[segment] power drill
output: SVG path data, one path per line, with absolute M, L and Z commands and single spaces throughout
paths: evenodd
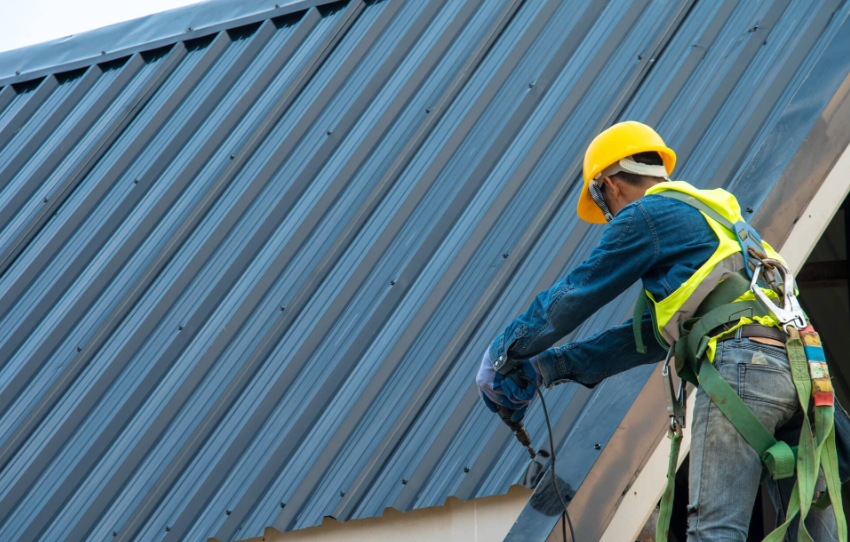
M 517 439 L 528 451 L 533 461 L 535 459 L 537 454 L 533 447 L 532 448 L 530 437 L 522 422 L 523 421 L 512 422 L 511 418 L 514 412 L 506 407 L 499 405 L 499 416 L 509 427 L 514 433 Z

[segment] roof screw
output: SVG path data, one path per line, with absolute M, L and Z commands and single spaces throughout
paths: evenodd
M 48 202 L 48 197 L 45 197 L 43 200 L 45 203 Z
M 231 154 L 230 157 L 231 160 L 235 158 L 235 155 Z
M 331 135 L 332 133 L 331 129 L 330 131 L 329 129 L 327 132 L 327 135 Z
M 468 468 L 470 467 L 464 467 L 463 471 L 465 472 L 463 473 L 468 473 L 470 469 Z
M 345 492 L 344 491 L 340 491 L 339 493 L 340 497 L 344 497 L 345 496 Z
M 181 325 L 179 325 L 178 328 L 178 330 L 182 331 L 185 328 Z
M 104 51 L 103 49 L 101 52 L 102 55 L 105 55 L 106 53 L 105 49 Z
M 393 286 L 396 284 L 396 281 L 392 280 L 391 282 L 390 280 L 390 285 Z
M 798 217 L 794 219 L 793 224 L 795 224 L 799 221 L 799 217 Z
M 226 515 L 229 515 L 227 516 L 231 515 L 232 511 L 229 509 L 226 510 Z
M 193 32 L 193 27 L 189 26 L 187 29 L 187 31 L 191 32 L 192 30 Z
M 113 531 L 112 534 L 113 537 L 116 537 L 118 533 L 116 532 L 118 531 Z
M 133 183 L 136 184 L 140 183 L 139 182 L 139 179 L 134 179 Z
M 168 532 L 170 531 L 170 526 L 166 525 L 165 529 L 167 533 Z
M 509 252 L 508 254 L 507 252 L 502 254 L 502 257 L 505 258 L 505 259 L 509 257 Z
M 753 213 L 754 211 L 752 207 L 753 206 L 746 206 L 746 211 L 749 213 Z
M 284 502 L 280 502 L 279 505 L 281 509 L 285 508 L 285 504 Z
M 402 479 L 402 485 L 406 485 L 407 483 L 407 479 Z
M 283 305 L 279 307 L 280 311 L 282 312 L 284 311 L 286 307 Z
M 426 110 L 426 114 L 429 114 L 431 112 L 431 108 L 427 108 Z
M 275 4 L 274 6 L 275 8 L 279 8 L 280 7 L 279 4 Z
M 640 60 L 642 60 L 642 55 L 638 55 L 637 59 Z
M 16 70 L 15 73 L 15 75 L 20 75 L 20 71 L 18 70 Z
M 535 83 L 534 82 L 530 82 L 528 85 L 529 88 L 533 88 Z
M 80 352 L 81 351 L 81 347 L 77 346 L 76 349 L 77 352 Z
M 598 443 L 597 442 L 594 446 L 595 450 L 601 450 L 601 445 Z

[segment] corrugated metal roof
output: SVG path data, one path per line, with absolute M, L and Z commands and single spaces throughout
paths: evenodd
M 653 123 L 680 155 L 678 176 L 700 186 L 742 186 L 742 204 L 759 208 L 773 184 L 748 191 L 741 176 L 847 18 L 848 6 L 838 0 L 745 2 L 540 0 L 350 0 L 311 7 L 200 36 L 196 33 L 99 64 L 58 66 L 45 77 L 0 85 L 0 252 L 0 539 L 232 540 L 261 535 L 266 526 L 286 531 L 319 524 L 326 515 L 345 520 L 440 504 L 451 494 L 464 499 L 505 492 L 524 471 L 528 455 L 479 403 L 473 382 L 480 354 L 491 339 L 531 298 L 587 256 L 602 232 L 574 217 L 583 148 L 598 130 L 621 118 Z M 607 381 L 592 391 L 566 384 L 546 393 L 562 457 L 571 457 L 569 482 L 577 488 L 653 370 L 646 366 Z M 571 336 L 580 338 L 624 319 L 632 297 L 624 295 L 599 312 Z M 799 112 L 788 141 L 800 141 L 824 108 Z M 540 447 L 548 448 L 540 409 L 533 410 L 526 424 Z M 823 96 L 833 95 L 844 77 L 826 80 Z

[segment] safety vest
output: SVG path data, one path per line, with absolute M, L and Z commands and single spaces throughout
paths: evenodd
M 690 319 L 706 298 L 720 283 L 731 276 L 739 274 L 746 266 L 739 240 L 734 233 L 719 222 L 733 223 L 744 221 L 736 197 L 723 189 L 701 190 L 683 181 L 660 182 L 646 191 L 646 195 L 658 194 L 682 200 L 690 196 L 705 205 L 718 216 L 712 217 L 710 212 L 702 214 L 720 242 L 714 253 L 692 276 L 667 297 L 658 302 L 649 291 L 643 290 L 646 300 L 639 298 L 636 304 L 634 322 L 638 347 L 642 350 L 642 339 L 639 335 L 640 323 L 645 306 L 649 305 L 658 342 L 665 349 L 679 340 L 681 326 Z M 704 344 L 704 350 L 709 360 L 713 361 L 717 339 L 734 332 L 740 326 L 756 322 L 764 325 L 780 327 L 778 322 L 771 314 L 763 315 L 746 313 L 724 333 L 711 338 Z M 781 256 L 767 243 L 763 242 L 767 256 L 781 260 Z M 747 291 L 733 301 L 754 301 L 756 296 L 752 292 Z M 768 297 L 774 298 L 778 295 L 771 289 L 761 288 Z
M 782 542 L 792 519 L 799 515 L 798 541 L 811 541 L 803 521 L 811 507 L 824 508 L 833 505 L 840 542 L 847 542 L 848 536 L 841 498 L 839 474 L 835 444 L 833 393 L 819 337 L 810 326 L 800 331 L 792 326 L 788 328 L 789 339 L 785 345 L 801 410 L 807 412 L 814 398 L 814 425 L 804 416 L 799 445 L 793 447 L 776 439 L 739 397 L 713 366 L 717 340 L 743 325 L 756 322 L 764 325 L 782 328 L 778 319 L 752 292 L 746 270 L 754 261 L 745 254 L 742 247 L 755 246 L 768 258 L 781 261 L 781 257 L 748 226 L 741 215 L 739 204 L 733 195 L 721 189 L 701 190 L 681 181 L 659 183 L 646 191 L 646 195 L 657 194 L 684 202 L 698 209 L 717 236 L 719 244 L 713 255 L 683 284 L 663 300 L 656 301 L 646 289 L 639 296 L 635 305 L 634 324 L 636 347 L 645 352 L 641 336 L 641 322 L 646 306 L 650 308 L 657 340 L 661 345 L 675 351 L 676 370 L 682 380 L 701 386 L 725 416 L 762 458 L 765 476 L 780 479 L 797 475 L 786 515 L 786 521 L 766 537 L 764 542 Z M 670 432 L 671 446 L 667 485 L 662 498 L 656 533 L 658 542 L 667 542 L 672 509 L 674 481 L 682 435 L 673 424 Z M 827 493 L 815 496 L 815 486 L 821 466 L 826 477 Z M 772 288 L 759 288 L 771 300 L 779 296 Z M 715 335 L 714 329 L 723 324 L 725 331 Z

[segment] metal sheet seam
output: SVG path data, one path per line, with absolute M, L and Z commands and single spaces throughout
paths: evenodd
M 87 218 L 99 199 L 113 188 L 113 184 L 148 143 L 182 99 L 198 75 L 195 71 L 187 75 L 187 84 L 179 88 L 166 98 L 160 108 L 129 143 L 116 161 L 106 168 L 96 189 L 89 193 L 82 204 L 75 208 L 63 227 L 43 246 L 37 258 L 30 258 L 24 263 L 25 268 L 12 279 L 12 283 L 0 298 L 0 311 L 6 315 L 30 287 L 39 275 L 41 267 L 61 253 L 68 239 Z M 20 326 L 32 330 L 92 258 L 103 246 L 116 227 L 142 195 L 143 191 L 133 191 L 115 210 L 89 244 L 73 254 L 60 279 L 51 285 Z M 41 368 L 64 336 L 81 317 L 82 309 L 71 310 L 55 328 L 49 338 L 36 349 L 31 358 L 38 362 L 28 363 L 18 371 L 0 395 L 0 412 L 6 413 L 19 393 Z M 186 58 L 187 48 L 181 43 L 175 46 L 157 69 L 161 84 L 168 79 L 168 75 Z M 0 366 L 5 365 L 23 340 L 19 338 L 0 351 Z M 34 410 L 50 410 L 57 397 L 42 399 Z M 83 368 L 72 362 L 65 370 L 77 373 Z M 114 270 L 106 269 L 103 287 L 114 275 Z M 68 381 L 72 381 L 77 377 L 73 374 Z M 18 438 L 13 434 L 10 439 Z
M 59 85 L 58 81 L 55 75 L 51 74 L 43 78 L 38 86 L 26 103 L 15 115 L 0 131 L 0 150 L 4 149 L 9 141 L 41 106 Z
M 518 108 L 493 146 L 489 148 L 479 167 L 471 174 L 471 178 L 482 182 L 506 147 L 514 138 L 542 97 L 548 91 L 552 81 L 571 57 L 575 48 L 602 10 L 587 10 L 578 22 L 572 35 L 561 43 L 559 51 L 554 55 L 525 96 L 523 104 Z M 434 387 L 444 378 L 445 373 L 454 357 L 444 354 L 439 357 L 419 388 L 410 399 L 377 449 L 347 494 L 363 497 L 375 479 L 375 473 L 381 469 L 409 428 L 413 420 L 420 415 L 424 404 L 432 394 Z M 495 218 L 501 214 L 501 210 L 497 208 L 489 211 L 458 254 L 458 265 L 472 256 L 476 245 L 480 242 Z M 449 274 L 442 277 L 432 293 L 432 298 L 440 299 L 455 280 L 455 274 Z M 348 509 L 341 506 L 335 510 L 335 517 L 348 519 L 358 505 L 358 500 Z M 405 336 L 412 335 L 432 315 L 426 310 L 422 317 L 417 316 L 418 324 L 412 324 Z M 437 235 L 429 234 L 429 238 L 422 245 L 429 246 L 438 244 L 443 232 L 439 231 Z M 389 358 L 400 358 L 404 343 L 396 346 Z M 404 492 L 411 495 L 416 489 L 416 483 L 405 485 Z M 547 19 L 547 12 L 543 11 L 537 23 L 542 25 Z M 453 420 L 458 423 L 466 417 L 462 415 Z M 476 191 L 480 187 L 474 182 L 469 182 Z M 507 202 L 508 198 L 500 197 L 498 201 Z M 360 484 L 365 484 L 366 489 L 358 490 Z M 461 331 L 456 336 L 469 337 Z M 460 195 L 457 201 L 463 201 L 465 206 L 465 200 Z M 430 305 L 432 310 L 436 308 L 436 302 Z M 459 270 L 462 265 L 452 266 Z M 400 276 L 408 274 L 406 270 Z
M 218 150 L 231 130 L 274 80 L 283 67 L 288 65 L 296 50 L 301 47 L 316 28 L 321 18 L 316 10 L 310 10 L 301 20 L 295 30 L 264 67 L 261 73 L 241 96 L 236 104 L 218 125 L 213 133 L 206 138 L 202 149 L 198 151 L 189 165 L 182 170 L 175 181 L 177 185 L 188 183 L 198 172 L 214 151 Z M 177 394 L 169 400 L 156 420 L 147 430 L 119 470 L 123 474 L 114 476 L 108 489 L 101 492 L 96 500 L 86 511 L 85 515 L 98 519 L 105 509 L 112 504 L 112 499 L 119 493 L 126 482 L 135 472 L 164 431 L 168 421 L 173 417 L 209 366 L 209 355 L 201 361 L 197 363 Z M 153 382 L 157 381 L 169 365 L 168 360 L 177 359 L 183 349 L 197 333 L 210 310 L 201 306 L 198 310 L 199 321 L 188 322 L 180 334 L 180 340 L 173 341 L 164 355 L 164 362 L 158 363 L 154 371 L 157 375 Z M 210 241 L 204 249 L 208 252 L 216 247 L 218 243 Z M 207 259 L 199 253 L 197 265 L 201 264 Z M 221 232 L 226 232 L 230 227 L 222 223 Z M 230 223 L 238 216 L 238 212 L 233 214 Z M 143 384 L 143 389 L 150 389 L 148 384 Z M 300 66 L 293 64 L 293 72 Z M 221 334 L 216 340 L 226 338 Z M 187 272 L 187 278 L 195 275 Z M 88 525 L 83 521 L 80 525 Z M 261 39 L 258 43 L 266 41 Z
M 13 379 L 0 395 L 0 412 L 6 412 L 21 390 L 26 389 L 26 384 L 40 367 L 40 363 L 28 363 Z M 24 272 L 21 276 L 0 300 L 0 308 L 4 313 L 8 312 L 38 273 L 34 272 Z M 30 429 L 25 429 L 26 423 L 19 426 L 0 449 L 0 469 L 9 461 L 13 447 L 11 443 L 19 440 Z M 172 52 L 168 61 L 164 62 L 162 68 L 165 72 L 172 70 L 186 54 L 186 48 L 180 43 Z M 43 413 L 51 409 L 58 397 L 52 397 L 46 396 L 45 400 L 40 403 L 33 411 Z M 0 365 L 4 365 L 10 358 L 14 349 L 7 346 L 0 354 Z M 33 359 L 46 361 L 49 355 L 45 352 L 40 355 L 33 356 Z M 60 238 L 54 246 L 58 247 L 64 239 Z M 180 100 L 178 95 L 174 101 Z M 74 374 L 69 380 L 75 379 Z M 65 232 L 70 233 L 70 228 Z
M 31 467 L 21 474 L 14 486 L 0 502 L 0 525 L 8 519 L 8 513 L 14 509 L 14 503 L 18 503 L 47 465 L 50 459 L 73 434 L 75 427 L 87 414 L 90 408 L 97 402 L 97 398 L 108 388 L 108 384 L 117 374 L 118 370 L 106 372 L 99 382 L 99 386 L 92 387 L 86 395 L 93 399 L 78 404 L 64 425 L 52 436 L 49 443 L 43 447 Z M 44 405 L 53 405 L 74 381 L 76 376 L 99 350 L 136 300 L 133 294 L 137 294 L 147 285 L 142 281 L 135 283 L 133 288 L 101 326 L 71 366 L 68 366 L 62 376 L 42 399 Z M 28 416 L 15 433 L 0 450 L 0 465 L 5 465 L 49 412 L 49 408 L 35 408 Z M 202 60 L 194 69 L 199 77 L 212 65 L 225 49 L 230 40 L 226 33 L 221 33 L 206 50 Z
M 190 228 L 185 227 L 195 222 L 202 216 L 201 211 L 213 203 L 214 197 L 244 165 L 259 145 L 267 136 L 279 119 L 288 109 L 316 73 L 338 43 L 360 15 L 365 7 L 362 0 L 353 0 L 340 20 L 298 75 L 244 145 L 243 152 L 237 154 L 233 161 L 216 182 L 218 189 L 211 189 L 206 200 L 206 205 L 199 205 L 185 223 L 183 230 L 187 233 Z M 118 541 L 131 540 L 156 505 L 163 494 L 176 478 L 174 474 L 182 470 L 179 466 L 194 455 L 194 451 L 203 441 L 189 441 L 188 447 L 180 454 L 123 526 L 119 534 Z M 201 431 L 198 436 L 206 435 L 206 431 Z M 168 249 L 175 247 L 173 241 Z M 207 425 L 202 423 L 201 428 Z
M 113 143 L 148 100 L 164 78 L 154 78 L 147 86 L 140 90 L 135 99 L 112 123 L 104 132 L 91 149 L 60 185 L 47 205 L 38 212 L 3 251 L 0 255 L 0 276 L 4 275 L 9 266 L 13 264 L 19 254 L 39 231 L 49 217 L 60 207 Z M 138 73 L 144 64 L 141 54 L 137 53 L 128 60 L 116 82 L 116 88 L 123 89 Z
M 103 455 L 127 421 L 154 389 L 156 383 L 174 356 L 162 356 L 148 372 L 145 378 L 127 399 L 117 414 L 91 444 L 84 459 L 76 465 L 72 474 L 68 476 L 51 496 L 49 502 L 64 502 L 88 475 L 97 458 Z M 181 145 L 170 145 L 168 151 L 171 155 L 161 156 L 159 161 L 164 163 L 158 167 L 163 168 L 180 150 L 183 142 L 188 141 L 200 122 L 206 118 L 248 66 L 248 61 L 260 52 L 274 33 L 274 25 L 267 20 L 253 36 L 250 44 L 241 51 L 239 56 L 213 89 L 207 93 L 202 103 L 195 111 L 191 121 L 184 124 L 175 138 Z M 90 388 L 92 396 L 88 396 L 81 403 L 91 408 L 113 383 L 118 373 L 130 363 L 133 356 L 125 348 L 113 358 L 112 364 L 120 371 L 110 372 L 109 377 L 100 379 Z M 144 323 L 135 331 L 141 335 L 147 334 Z M 38 524 L 49 525 L 48 517 Z M 149 175 L 158 177 L 159 173 L 149 171 Z M 52 506 L 47 506 L 42 510 L 50 510 Z M 157 315 L 156 310 L 152 310 L 151 315 Z M 191 335 L 187 332 L 181 338 Z M 86 512 L 93 511 L 91 506 Z M 178 181 L 175 186 L 181 186 Z

